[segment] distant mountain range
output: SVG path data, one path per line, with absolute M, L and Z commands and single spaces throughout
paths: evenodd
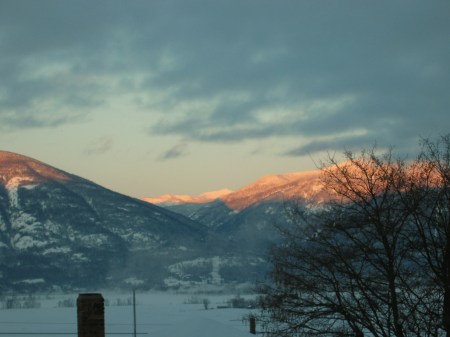
M 277 240 L 277 234 L 273 227 L 274 222 L 288 223 L 284 210 L 285 200 L 309 198 L 318 202 L 327 197 L 322 193 L 318 172 L 294 173 L 265 177 L 235 192 L 227 190 L 207 193 L 197 196 L 163 196 L 142 201 L 111 191 L 85 179 L 60 170 L 33 159 L 6 151 L 0 151 L 0 290 L 85 289 L 100 287 L 127 287 L 132 285 L 147 288 L 161 288 L 197 285 L 250 282 L 262 278 L 268 267 L 265 261 L 268 246 Z M 157 202 L 160 206 L 147 201 Z
M 212 202 L 216 200 L 221 200 L 228 208 L 239 211 L 247 208 L 256 204 L 268 201 L 279 201 L 297 199 L 307 199 L 316 202 L 322 202 L 328 198 L 323 189 L 320 179 L 320 170 L 315 171 L 299 172 L 283 174 L 278 174 L 266 176 L 250 184 L 243 187 L 236 191 L 232 191 L 228 189 L 223 189 L 218 191 L 208 192 L 195 196 L 187 195 L 167 194 L 155 197 L 142 198 L 144 201 L 165 206 L 170 206 L 186 204 L 204 204 Z
M 223 189 L 216 191 L 210 192 L 206 192 L 196 196 L 183 194 L 166 194 L 156 197 L 143 198 L 144 201 L 155 204 L 166 205 L 173 205 L 189 203 L 207 203 L 226 196 L 229 194 L 233 193 L 233 191 L 228 189 Z
M 226 238 L 233 242 L 241 243 L 241 251 L 244 246 L 248 253 L 266 258 L 268 247 L 279 239 L 279 235 L 273 224 L 287 224 L 290 220 L 286 214 L 286 207 L 291 203 L 320 203 L 329 199 L 322 186 L 319 170 L 313 171 L 272 175 L 266 176 L 233 192 L 226 189 L 215 192 L 204 193 L 198 196 L 180 195 L 164 195 L 142 200 L 154 203 L 169 210 L 187 217 L 202 224 L 221 237 Z

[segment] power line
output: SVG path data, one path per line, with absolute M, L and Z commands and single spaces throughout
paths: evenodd
M 0 332 L 0 335 L 78 335 L 78 333 L 68 332 Z M 110 335 L 129 335 L 133 333 L 127 332 L 121 332 L 119 333 L 105 333 L 105 336 Z M 147 335 L 147 333 L 143 333 L 133 332 L 137 335 Z

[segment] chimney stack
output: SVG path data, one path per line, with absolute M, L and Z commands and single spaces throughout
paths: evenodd
M 104 299 L 100 293 L 85 293 L 79 295 L 77 299 L 77 307 L 78 329 L 78 337 L 105 337 L 104 303 Z

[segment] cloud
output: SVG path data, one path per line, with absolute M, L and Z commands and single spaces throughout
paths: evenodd
M 113 139 L 109 137 L 102 137 L 94 140 L 90 143 L 87 146 L 84 151 L 84 154 L 88 156 L 94 156 L 101 155 L 111 150 L 113 146 Z
M 317 1 L 233 1 L 212 2 L 208 0 L 179 1 L 79 1 L 68 4 L 50 0 L 35 2 L 3 1 L 0 13 L 0 43 L 4 51 L 0 60 L 0 121 L 11 128 L 71 124 L 75 115 L 87 116 L 93 108 L 107 107 L 116 96 L 134 97 L 135 108 L 147 110 L 149 133 L 171 135 L 188 140 L 226 143 L 277 137 L 310 138 L 308 143 L 284 152 L 293 156 L 340 145 L 363 146 L 375 139 L 382 143 L 392 142 L 405 149 L 423 133 L 448 133 L 450 97 L 450 50 L 448 13 L 450 5 L 447 1 L 424 2 L 419 0 L 391 2 L 387 0 L 368 3 L 352 0 L 335 2 Z
M 188 144 L 184 143 L 180 143 L 175 145 L 160 155 L 159 158 L 161 160 L 165 160 L 177 158 L 182 157 L 187 155 L 187 152 Z
M 13 129 L 39 128 L 50 127 L 55 127 L 71 122 L 77 122 L 82 120 L 82 116 L 75 114 L 71 116 L 46 114 L 40 114 L 22 113 L 12 112 L 10 113 L 0 114 L 0 129 L 3 131 L 9 131 Z
M 291 3 L 285 8 L 256 9 L 249 28 L 237 19 L 236 24 L 219 32 L 202 25 L 202 19 L 196 28 L 202 32 L 202 42 L 193 42 L 190 48 L 176 50 L 175 66 L 155 76 L 148 86 L 161 85 L 172 89 L 177 102 L 204 101 L 204 109 L 192 108 L 170 123 L 166 119 L 153 127 L 152 132 L 178 135 L 200 141 L 231 142 L 269 137 L 301 136 L 317 139 L 306 146 L 310 152 L 335 144 L 364 146 L 365 142 L 376 140 L 404 145 L 417 141 L 417 135 L 426 130 L 444 134 L 450 120 L 448 109 L 450 99 L 446 92 L 450 85 L 449 69 L 450 49 L 445 33 L 450 27 L 441 10 L 448 9 L 449 5 L 441 2 L 432 5 L 415 2 L 414 6 L 388 6 L 390 11 L 385 11 L 387 3 L 365 4 L 348 1 L 334 4 Z M 363 129 L 368 136 L 347 136 L 341 140 L 341 134 Z M 168 115 L 181 105 L 161 105 Z M 291 110 L 290 115 L 276 118 L 280 110 Z M 275 119 L 264 120 L 267 111 L 271 111 Z M 339 141 L 320 141 L 325 135 Z M 239 101 L 232 98 L 239 95 L 245 98 Z M 214 102 L 212 107 L 205 102 Z M 300 154 L 304 151 L 289 151 Z M 224 17 L 231 17 L 224 11 Z M 247 14 L 246 9 L 240 11 Z

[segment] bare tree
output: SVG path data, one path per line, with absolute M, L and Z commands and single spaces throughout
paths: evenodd
M 292 227 L 280 229 L 285 239 L 284 244 L 274 248 L 271 255 L 273 266 L 273 284 L 263 287 L 262 308 L 267 335 L 296 336 L 373 336 L 377 337 L 440 336 L 434 308 L 439 299 L 430 283 L 421 284 L 429 270 L 416 268 L 426 261 L 407 238 L 415 228 L 414 218 L 418 217 L 410 203 L 407 208 L 402 193 L 414 193 L 410 167 L 402 160 L 393 158 L 391 150 L 380 156 L 372 149 L 356 155 L 350 152 L 345 153 L 347 161 L 341 164 L 332 158 L 322 167 L 324 187 L 333 197 L 333 201 L 315 209 L 303 210 L 299 207 L 291 208 Z M 424 198 L 416 197 L 415 202 Z
M 351 249 L 337 249 L 343 242 L 329 231 L 322 226 L 306 226 L 302 223 L 298 223 L 296 229 L 285 229 L 284 233 L 286 240 L 282 246 L 274 247 L 271 255 L 274 268 L 273 276 L 275 284 L 271 286 L 267 285 L 263 290 L 262 309 L 270 315 L 264 317 L 266 331 L 268 335 L 281 336 L 305 335 L 310 336 L 337 335 L 352 332 L 358 334 L 361 330 L 358 318 L 346 303 L 352 294 L 344 285 L 342 278 L 348 270 L 342 262 L 346 260 L 343 255 L 350 260 L 354 257 Z M 295 215 L 304 217 L 302 213 Z M 335 255 L 340 253 L 340 259 Z
M 420 268 L 426 272 L 421 283 L 434 291 L 434 301 L 428 301 L 430 312 L 434 310 L 434 316 L 441 318 L 438 326 L 444 330 L 446 336 L 450 337 L 450 135 L 445 135 L 434 141 L 427 139 L 422 140 L 421 154 L 411 167 L 411 173 L 409 179 L 407 191 L 399 194 L 404 202 L 404 206 L 413 214 L 413 231 L 408 237 L 411 245 L 415 247 L 418 253 L 414 261 Z

